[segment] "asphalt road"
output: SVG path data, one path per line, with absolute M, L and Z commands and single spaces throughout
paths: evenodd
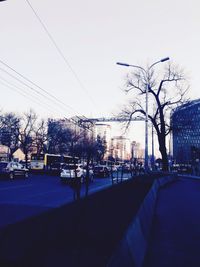
M 0 183 L 0 212 L 1 216 L 0 223 L 0 227 L 4 227 L 5 225 L 14 223 L 28 217 L 35 215 L 53 208 L 59 207 L 67 203 L 74 201 L 73 192 L 72 188 L 68 185 L 63 185 L 60 181 L 59 176 L 38 175 L 34 174 L 30 174 L 28 179 L 21 178 L 17 178 L 13 180 L 5 179 L 1 178 Z M 90 183 L 89 190 L 89 194 L 102 190 L 112 185 L 112 181 L 109 177 L 107 178 L 95 178 L 93 183 Z M 85 186 L 83 183 L 81 190 L 81 197 L 85 196 Z M 127 175 L 123 179 L 128 179 Z

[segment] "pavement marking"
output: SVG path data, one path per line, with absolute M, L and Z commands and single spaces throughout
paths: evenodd
M 14 186 L 2 188 L 0 188 L 0 191 L 2 191 L 10 189 L 22 188 L 26 187 L 24 188 L 28 187 L 32 187 L 32 185 L 22 185 L 20 186 Z

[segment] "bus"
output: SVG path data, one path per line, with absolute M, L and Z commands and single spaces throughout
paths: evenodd
M 74 157 L 66 155 L 52 154 L 44 153 L 46 154 L 38 154 L 34 153 L 31 155 L 30 168 L 32 170 L 38 171 L 45 170 L 50 170 L 48 171 L 55 170 L 59 170 L 60 168 L 61 163 L 70 164 L 77 164 L 79 161 L 78 157 Z

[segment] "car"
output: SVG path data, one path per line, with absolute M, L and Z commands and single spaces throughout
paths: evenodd
M 85 178 L 85 172 L 82 165 L 80 164 L 63 164 L 61 169 L 60 176 L 61 181 L 66 183 L 71 182 L 73 182 L 76 177 L 81 179 L 82 184 L 83 183 Z
M 30 177 L 29 176 L 29 170 L 26 168 L 21 164 L 17 162 L 0 162 L 0 173 L 1 175 L 5 175 L 9 177 L 10 179 L 14 179 L 17 176 L 22 176 L 26 178 Z
M 31 165 L 30 161 L 27 161 L 27 163 L 24 159 L 23 161 L 19 161 L 20 164 L 24 167 L 30 170 L 31 169 Z
M 131 168 L 129 164 L 124 164 L 122 167 L 123 172 L 127 173 L 130 172 Z
M 58 162 L 54 162 L 50 164 L 48 170 L 50 173 L 56 175 L 60 175 L 60 173 L 62 169 L 65 164 L 63 163 Z
M 95 166 L 94 169 L 94 176 L 101 177 L 105 177 L 109 176 L 109 171 L 107 167 L 105 166 L 97 165 L 99 166 Z
M 109 171 L 116 172 L 118 168 L 118 166 L 116 165 L 111 165 L 109 169 Z
M 94 180 L 94 171 L 93 170 L 89 165 L 88 169 L 89 167 L 89 182 L 93 182 Z M 83 167 L 84 171 L 84 181 L 86 179 L 87 171 L 87 166 L 85 166 Z

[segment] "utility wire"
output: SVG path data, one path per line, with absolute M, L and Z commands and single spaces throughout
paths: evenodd
M 34 88 L 30 86 L 26 83 L 16 77 L 8 72 L 8 71 L 5 70 L 0 67 L 0 70 L 4 72 L 8 75 L 12 77 L 13 78 L 27 87 L 34 92 L 43 97 L 46 99 L 46 98 L 50 101 L 54 103 L 54 105 L 55 105 L 59 106 L 56 100 L 57 99 L 53 99 L 37 90 Z M 66 107 L 62 107 L 60 106 L 61 109 L 65 108 L 66 110 Z
M 27 81 L 38 88 L 43 91 L 46 95 L 45 95 L 34 88 L 30 86 L 29 85 L 18 78 L 11 74 L 7 71 L 0 67 L 1 72 L 2 71 L 14 79 L 21 83 L 25 86 L 32 90 L 34 92 L 46 98 L 58 106 L 58 103 L 63 105 L 65 109 L 67 108 L 72 110 L 77 113 L 74 109 L 68 106 L 67 106 L 61 101 L 39 86 L 23 75 L 18 72 L 7 64 L 0 60 L 1 63 Z M 79 115 L 74 116 L 80 120 L 82 119 Z M 74 119 L 73 121 L 72 119 L 73 123 L 77 124 L 77 123 Z M 62 107 L 60 106 L 59 106 L 60 108 Z M 85 117 L 84 115 L 83 117 Z M 62 108 L 63 110 L 63 107 Z
M 66 108 L 70 109 L 75 112 L 77 113 L 78 112 L 71 107 L 67 105 L 63 102 L 47 91 L 39 86 L 35 83 L 33 82 L 29 79 L 17 71 L 13 68 L 8 65 L 8 64 L 4 62 L 0 59 L 0 63 L 7 67 L 8 68 L 21 77 L 25 80 L 27 81 L 39 89 L 51 98 L 50 100 L 52 101 L 52 99 L 60 104 L 61 104 Z M 18 79 L 14 76 L 10 74 L 6 71 L 4 69 L 0 68 L 1 70 L 5 72 L 9 75 L 16 79 L 20 82 L 24 84 L 26 86 L 27 86 L 36 92 L 36 93 L 41 94 L 38 90 L 34 89 L 20 80 Z M 45 97 L 47 97 L 43 95 L 43 94 L 41 95 Z
M 5 86 L 15 92 L 17 92 L 21 95 L 27 99 L 29 99 L 32 103 L 32 101 L 39 105 L 41 108 L 41 102 L 36 101 L 38 100 L 33 99 L 28 95 L 27 94 L 22 92 L 20 88 L 5 80 L 4 78 L 0 77 L 1 81 L 0 79 L 0 85 L 1 83 L 4 87 Z M 91 130 L 90 129 L 84 126 L 79 125 L 76 120 L 72 118 L 70 119 L 64 118 L 70 121 L 74 124 L 87 130 Z M 52 110 L 51 108 L 48 104 L 44 103 L 42 103 L 48 106 L 46 107 L 45 108 L 42 104 L 42 106 L 45 110 L 45 112 L 47 108 L 52 114 Z M 2 81 L 3 79 L 3 83 Z
M 4 83 L 0 82 L 11 89 L 12 86 L 12 90 L 15 90 L 25 97 L 26 97 L 30 100 L 33 101 L 41 106 L 41 104 L 46 106 L 49 110 L 49 111 L 53 112 L 52 107 L 48 104 L 44 102 L 41 102 L 41 98 L 39 98 L 36 96 L 29 94 L 27 94 L 27 90 L 24 88 L 19 87 L 3 78 L 3 77 L 0 76 L 0 78 Z
M 10 76 L 19 82 L 26 86 L 30 89 L 35 92 L 41 96 L 42 96 L 49 99 L 49 100 L 54 102 L 53 99 L 49 98 L 34 88 L 29 86 L 29 85 L 16 77 L 8 72 L 8 71 L 5 70 L 0 67 L 0 70 L 4 72 L 8 75 Z
M 87 90 L 81 81 L 76 73 L 72 67 L 69 63 L 68 61 L 61 50 L 58 46 L 55 40 L 48 30 L 46 26 L 37 13 L 31 4 L 29 0 L 25 0 L 31 9 L 42 26 L 47 35 L 54 45 L 56 49 L 64 61 L 67 66 L 71 71 L 76 79 L 80 86 L 87 94 L 92 104 L 95 106 L 95 104 L 93 100 L 89 94 Z
M 30 96 L 23 92 L 22 93 L 22 88 L 17 87 L 19 86 L 13 85 L 13 84 L 9 82 L 5 79 L 0 76 L 0 83 L 4 86 L 5 86 L 13 91 L 17 92 L 24 97 L 34 102 L 40 106 L 41 106 L 41 102 L 38 102 L 38 101 L 34 99 L 36 97 L 31 95 L 31 96 L 30 98 Z M 64 118 L 70 121 L 74 124 L 87 130 L 91 130 L 81 125 L 79 125 L 77 121 L 73 118 L 70 119 Z M 48 106 L 46 107 L 45 108 L 42 104 L 42 106 L 45 110 L 48 109 L 52 114 L 52 110 L 51 107 L 46 103 L 42 103 Z M 81 119 L 80 117 L 76 116 L 76 118 Z M 35 97 L 32 99 L 31 97 Z M 3 79 L 3 83 L 2 81 Z
M 51 98 L 53 98 L 48 100 L 52 101 L 53 100 L 58 102 L 58 103 L 63 105 L 64 107 L 69 109 L 76 113 L 80 113 L 70 106 L 65 104 L 65 103 L 60 100 L 53 95 L 49 93 L 49 92 L 38 85 L 20 73 L 6 63 L 4 62 L 0 59 L 0 63 L 2 64 L 24 79 L 25 80 L 39 89 Z M 16 79 L 20 82 L 24 84 L 24 85 L 28 87 L 33 91 L 34 91 L 39 94 L 43 96 L 43 97 L 47 97 L 45 96 L 36 90 L 20 80 L 3 69 L 1 67 L 0 69 L 5 72 L 9 75 Z M 80 116 L 76 115 L 77 118 L 81 119 Z M 83 115 L 80 115 L 85 118 L 87 118 Z
M 24 97 L 32 101 L 41 106 L 41 102 L 40 104 L 37 100 L 33 99 L 22 92 L 15 87 L 5 83 L 6 82 L 2 82 L 0 79 L 0 83 L 4 86 L 5 86 L 13 91 L 17 92 Z M 48 110 L 52 112 L 52 110 L 47 107 Z

